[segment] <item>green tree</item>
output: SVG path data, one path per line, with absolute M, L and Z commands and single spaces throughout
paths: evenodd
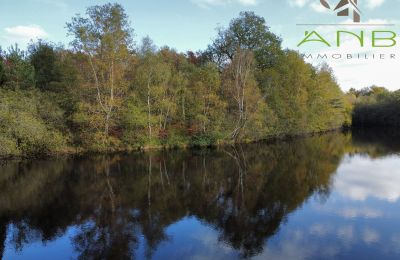
M 3 53 L 0 47 L 0 88 L 6 81 L 5 66 L 4 62 Z
M 166 76 L 165 71 L 168 69 L 161 63 L 156 54 L 156 48 L 157 48 L 149 37 L 143 39 L 140 51 L 141 58 L 139 66 L 137 72 L 137 80 L 138 86 L 140 86 L 145 90 L 142 94 L 147 105 L 147 121 L 148 135 L 150 142 L 153 137 L 153 126 L 155 119 L 152 115 L 156 112 L 152 110 L 154 110 L 155 97 L 155 87 L 160 83 L 158 82 L 163 82 L 163 78 Z
M 140 96 L 143 104 L 145 104 L 145 110 L 147 114 L 147 121 L 148 137 L 150 141 L 152 141 L 154 128 L 157 128 L 157 120 L 159 123 L 159 131 L 161 127 L 160 103 L 162 98 L 164 97 L 163 92 L 164 86 L 167 86 L 171 75 L 169 65 L 163 62 L 160 55 L 147 48 L 141 55 L 138 67 L 135 73 L 135 86 L 136 91 Z
M 55 48 L 52 44 L 40 40 L 36 43 L 33 43 L 28 47 L 30 59 L 30 61 L 33 66 L 35 71 L 36 88 L 43 90 L 48 90 L 52 82 L 59 82 L 61 79 L 61 73 L 57 66 L 57 56 Z
M 399 91 L 391 92 L 384 88 L 380 87 L 372 86 L 372 87 L 363 89 L 358 92 L 358 96 L 355 102 L 354 109 L 352 115 L 353 126 L 367 127 L 372 126 L 400 126 L 400 98 Z
M 218 69 L 212 62 L 196 68 L 193 73 L 190 84 L 191 85 L 188 96 L 189 107 L 188 112 L 189 119 L 193 121 L 193 126 L 197 132 L 199 130 L 204 135 L 209 135 L 216 131 L 220 131 L 226 107 L 226 102 L 222 98 L 220 94 L 221 92 L 221 81 Z
M 208 48 L 207 52 L 215 62 L 221 66 L 223 66 L 232 61 L 238 49 L 252 51 L 257 62 L 257 67 L 264 68 L 272 66 L 275 62 L 281 50 L 281 41 L 277 36 L 270 32 L 269 28 L 266 24 L 266 20 L 252 12 L 241 12 L 238 18 L 233 19 L 227 29 L 223 28 L 219 28 L 217 37 Z
M 4 73 L 3 80 L 5 79 L 3 86 L 8 89 L 26 89 L 31 88 L 35 86 L 35 73 L 33 67 L 28 60 L 26 52 L 23 51 L 16 45 L 9 48 L 4 57 L 5 62 L 4 67 Z
M 266 97 L 267 102 L 276 115 L 278 121 L 275 127 L 275 134 L 283 134 L 281 133 L 293 134 L 300 132 L 306 131 L 305 127 L 307 124 L 307 87 L 311 88 L 315 86 L 311 81 L 311 77 L 314 72 L 311 66 L 306 64 L 297 53 L 288 51 L 281 57 L 275 67 L 262 71 L 263 85 L 261 85 L 262 92 Z
M 233 129 L 231 133 L 231 138 L 237 142 L 246 129 L 248 123 L 253 114 L 258 112 L 259 104 L 263 102 L 263 98 L 260 93 L 252 71 L 254 70 L 254 57 L 252 51 L 246 50 L 237 50 L 231 64 L 227 68 L 224 73 L 224 93 L 228 99 L 230 105 L 229 110 L 233 116 Z
M 315 84 L 312 88 L 308 90 L 309 94 L 309 111 L 308 115 L 312 118 L 309 123 L 310 125 L 310 131 L 322 131 L 326 129 L 334 129 L 343 126 L 346 119 L 345 97 L 333 76 L 333 71 L 325 64 L 316 71 Z
M 262 92 L 266 97 L 267 103 L 274 112 L 277 117 L 278 122 L 274 127 L 275 134 L 295 134 L 318 131 L 322 131 L 342 126 L 344 119 L 344 105 L 343 95 L 334 78 L 331 71 L 328 67 L 323 66 L 318 70 L 303 60 L 299 53 L 292 51 L 285 51 L 285 54 L 281 56 L 278 63 L 274 67 L 258 72 L 258 77 Z
M 79 16 L 74 17 L 70 23 L 67 23 L 69 34 L 74 36 L 75 40 L 71 43 L 73 47 L 87 58 L 88 65 L 92 78 L 88 79 L 88 83 L 94 90 L 89 102 L 96 102 L 97 109 L 93 109 L 91 113 L 100 114 L 101 117 L 95 116 L 92 118 L 96 121 L 99 119 L 103 121 L 103 133 L 106 140 L 109 136 L 110 126 L 112 126 L 114 117 L 117 109 L 121 104 L 127 85 L 124 77 L 127 69 L 127 63 L 132 46 L 132 30 L 125 11 L 121 5 L 117 4 L 104 4 L 106 5 L 89 7 L 86 12 L 87 18 Z

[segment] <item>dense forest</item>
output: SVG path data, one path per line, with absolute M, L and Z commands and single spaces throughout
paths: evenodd
M 349 98 L 342 93 L 329 67 L 324 65 L 316 68 L 304 61 L 298 52 L 281 48 L 281 39 L 271 32 L 264 19 L 251 12 L 243 12 L 226 27 L 218 29 L 215 37 L 206 50 L 195 52 L 180 53 L 169 47 L 156 47 L 148 36 L 137 43 L 128 15 L 120 4 L 108 4 L 89 7 L 84 15 L 75 15 L 67 25 L 67 33 L 74 39 L 68 47 L 41 40 L 31 43 L 25 51 L 16 46 L 0 51 L 0 156 L 27 156 L 88 151 L 118 151 L 147 147 L 194 146 L 217 145 L 223 143 L 246 142 L 286 135 L 294 135 L 328 130 L 351 124 L 352 105 Z

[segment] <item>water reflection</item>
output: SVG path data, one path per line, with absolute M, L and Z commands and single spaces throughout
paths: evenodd
M 379 220 L 385 217 L 384 212 L 396 215 L 386 204 L 375 208 L 376 201 L 369 203 L 371 198 L 396 203 L 400 195 L 400 174 L 392 171 L 399 169 L 400 161 L 396 154 L 400 149 L 400 143 L 386 142 L 384 136 L 371 138 L 372 133 L 356 131 L 352 134 L 335 133 L 290 141 L 221 148 L 214 150 L 192 151 L 164 151 L 130 155 L 100 156 L 52 161 L 30 162 L 9 162 L 0 167 L 0 255 L 6 259 L 15 258 L 34 258 L 40 254 L 49 256 L 51 248 L 58 248 L 66 258 L 95 259 L 173 258 L 182 259 L 201 257 L 213 258 L 266 257 L 290 259 L 313 258 L 342 255 L 345 250 L 351 256 L 358 256 L 347 247 L 356 241 L 358 235 L 371 250 L 382 238 L 382 227 L 364 226 L 359 223 L 345 223 L 345 219 L 367 218 L 373 220 Z M 391 244 L 399 244 L 400 233 L 391 235 Z M 332 245 L 323 239 L 333 236 L 336 243 Z M 391 140 L 398 137 L 391 135 Z

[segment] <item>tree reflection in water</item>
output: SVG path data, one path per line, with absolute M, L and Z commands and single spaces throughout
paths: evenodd
M 78 227 L 72 239 L 74 249 L 81 259 L 134 259 L 142 235 L 145 242 L 145 257 L 151 258 L 161 242 L 170 240 L 165 231 L 172 224 L 188 216 L 195 217 L 218 231 L 220 240 L 234 248 L 244 257 L 254 256 L 262 252 L 267 240 L 277 233 L 281 224 L 286 221 L 288 214 L 296 210 L 311 196 L 317 194 L 322 199 L 329 197 L 332 177 L 345 153 L 355 149 L 352 145 L 350 134 L 333 133 L 325 135 L 276 143 L 246 145 L 209 150 L 164 151 L 126 155 L 100 156 L 52 161 L 20 162 L 10 162 L 1 166 L 0 184 L 0 248 L 2 257 L 7 234 L 16 251 L 35 241 L 49 242 L 65 234 L 68 227 Z

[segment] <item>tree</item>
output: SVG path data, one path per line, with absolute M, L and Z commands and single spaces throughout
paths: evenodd
M 6 79 L 5 70 L 3 54 L 1 48 L 0 49 L 0 87 L 5 83 Z
M 124 74 L 127 68 L 127 63 L 132 46 L 132 30 L 126 14 L 122 6 L 118 4 L 109 4 L 111 3 L 100 6 L 94 6 L 87 9 L 87 18 L 83 18 L 79 15 L 73 18 L 71 22 L 67 24 L 69 34 L 74 36 L 75 40 L 71 43 L 75 50 L 82 53 L 87 59 L 91 72 L 92 78 L 89 83 L 95 90 L 93 94 L 96 98 L 99 113 L 102 115 L 104 124 L 104 135 L 108 139 L 110 126 L 116 109 L 121 103 L 121 98 L 127 85 L 124 79 Z
M 195 69 L 193 77 L 191 81 L 190 96 L 189 103 L 190 101 L 189 111 L 190 117 L 194 119 L 195 124 L 195 128 L 199 128 L 202 134 L 211 134 L 211 132 L 219 129 L 225 110 L 226 104 L 222 99 L 220 95 L 221 89 L 221 81 L 216 65 L 209 63 L 205 65 Z
M 354 126 L 360 126 L 364 127 L 369 126 L 400 126 L 400 100 L 399 91 L 391 92 L 384 88 L 375 86 L 374 86 L 360 90 L 352 112 L 352 120 Z
M 238 49 L 231 63 L 227 68 L 224 74 L 224 91 L 232 104 L 230 108 L 235 116 L 234 128 L 231 134 L 232 139 L 237 140 L 245 128 L 252 113 L 255 113 L 258 107 L 259 103 L 263 101 L 258 89 L 257 84 L 252 73 L 254 66 L 254 57 L 252 52 L 248 50 L 242 50 Z
M 55 48 L 52 44 L 40 40 L 36 43 L 32 43 L 28 48 L 30 57 L 30 61 L 33 66 L 35 70 L 35 79 L 37 88 L 43 90 L 48 90 L 51 82 L 56 82 L 61 80 L 61 73 L 57 67 L 57 56 Z
M 34 87 L 35 83 L 35 74 L 34 69 L 27 59 L 27 54 L 18 47 L 18 44 L 9 48 L 5 55 L 4 59 L 3 78 L 3 87 L 10 89 L 26 89 Z
M 176 114 L 179 106 L 179 101 L 178 94 L 182 88 L 185 88 L 187 84 L 184 73 L 180 70 L 179 65 L 186 59 L 174 51 L 164 46 L 159 53 L 159 61 L 161 65 L 161 80 L 155 89 L 155 96 L 157 113 L 159 122 L 160 136 L 165 139 L 167 132 L 167 125 L 172 122 L 172 120 Z
M 323 66 L 319 68 L 315 68 L 304 61 L 300 54 L 294 51 L 286 50 L 274 67 L 262 71 L 258 71 L 257 75 L 262 93 L 266 96 L 266 100 L 269 106 L 277 117 L 278 123 L 274 126 L 275 134 L 296 134 L 308 132 L 321 131 L 340 127 L 344 121 L 344 105 L 343 94 L 338 86 L 330 68 Z
M 148 135 L 150 141 L 153 137 L 153 124 L 156 124 L 158 111 L 160 107 L 158 97 L 162 97 L 162 87 L 167 85 L 170 77 L 170 73 L 168 65 L 162 61 L 160 56 L 151 49 L 147 48 L 148 46 L 143 48 L 143 52 L 141 52 L 140 60 L 138 67 L 136 71 L 135 84 L 135 88 L 138 94 L 142 97 L 143 103 L 145 103 L 147 108 L 147 121 Z
M 309 108 L 308 117 L 314 120 L 309 119 L 310 131 L 320 131 L 326 129 L 334 129 L 342 126 L 345 121 L 346 105 L 344 96 L 333 75 L 333 70 L 326 64 L 324 64 L 316 70 L 315 78 L 313 87 L 308 90 L 309 101 L 308 104 Z
M 247 50 L 252 51 L 257 62 L 257 67 L 265 68 L 273 65 L 281 50 L 281 41 L 277 36 L 270 32 L 265 20 L 265 19 L 252 12 L 241 12 L 238 18 L 233 19 L 227 29 L 223 28 L 219 28 L 217 37 L 211 45 L 209 45 L 207 52 L 213 61 L 217 63 L 221 68 L 233 60 L 237 50 Z
M 162 70 L 157 66 L 158 64 L 155 53 L 157 48 L 149 37 L 143 38 L 141 48 L 139 49 L 139 53 L 142 57 L 141 61 L 141 65 L 139 68 L 138 74 L 139 84 L 146 85 L 147 95 L 147 123 L 149 140 L 151 140 L 153 136 L 152 135 L 152 91 L 152 87 L 160 78 L 159 72 Z

